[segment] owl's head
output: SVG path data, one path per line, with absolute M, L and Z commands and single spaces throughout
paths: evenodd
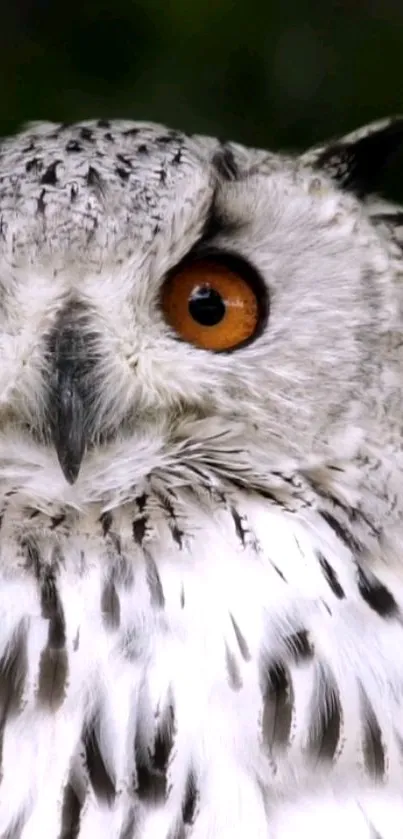
M 392 407 L 400 400 L 400 376 L 395 349 L 399 327 L 401 252 L 398 239 L 401 216 L 393 207 L 367 198 L 384 163 L 403 139 L 403 118 L 381 122 L 301 156 L 277 155 L 201 137 L 190 137 L 154 124 L 97 121 L 73 125 L 36 124 L 0 146 L 0 472 L 10 491 L 35 492 L 79 503 L 80 491 L 97 500 L 113 495 L 124 497 L 153 471 L 172 483 L 210 483 L 218 487 L 223 479 L 258 487 L 278 468 L 338 456 L 364 434 L 379 438 L 383 411 L 379 396 L 384 386 Z

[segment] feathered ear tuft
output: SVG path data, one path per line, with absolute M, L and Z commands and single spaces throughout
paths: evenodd
M 324 171 L 343 189 L 350 191 L 359 196 L 364 196 L 374 190 L 385 167 L 394 153 L 398 151 L 403 142 L 403 115 L 372 123 L 324 146 L 311 149 L 301 157 L 302 163 Z

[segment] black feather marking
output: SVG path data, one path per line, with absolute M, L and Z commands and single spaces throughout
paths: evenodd
M 65 642 L 65 625 L 63 613 L 57 588 L 56 580 L 52 569 L 49 567 L 43 575 L 41 589 L 41 607 L 42 617 L 50 621 L 49 628 L 49 641 L 54 648 L 58 649 L 64 646 Z
M 100 750 L 94 720 L 84 731 L 83 739 L 85 754 L 85 758 L 90 782 L 97 798 L 112 807 L 115 799 L 115 788 L 114 783 L 108 772 Z
M 174 541 L 181 550 L 183 545 L 184 532 L 180 529 L 175 521 L 171 520 L 169 523 L 171 534 Z
M 139 128 L 132 127 L 134 128 L 127 129 L 121 132 L 122 137 L 128 137 L 133 138 L 137 136 L 139 132 Z
M 307 630 L 302 630 L 286 638 L 286 644 L 295 664 L 296 664 L 313 659 L 314 649 L 309 637 Z
M 63 796 L 61 819 L 61 827 L 58 839 L 77 839 L 80 829 L 80 820 L 82 807 L 82 803 L 75 791 L 69 780 L 65 786 Z
M 386 224 L 389 224 L 393 227 L 403 227 L 403 212 L 400 212 L 391 210 L 390 212 L 371 214 L 371 218 L 378 222 L 382 222 Z
M 385 753 L 381 729 L 378 721 L 370 702 L 363 689 L 361 690 L 361 701 L 363 721 L 362 742 L 363 753 L 366 770 L 371 777 L 377 780 L 381 780 L 384 776 L 385 772 Z
M 27 174 L 33 171 L 35 175 L 41 172 L 43 168 L 43 159 L 35 157 L 27 161 L 25 168 Z
M 85 141 L 92 143 L 94 142 L 93 132 L 89 127 L 85 126 L 80 129 L 80 137 Z
M 68 669 L 68 657 L 65 649 L 57 649 L 47 646 L 41 653 L 39 668 L 39 674 L 37 696 L 39 703 L 49 708 L 54 711 L 59 707 L 65 698 Z
M 235 656 L 226 644 L 225 650 L 226 666 L 228 677 L 228 681 L 231 688 L 235 691 L 241 690 L 242 685 L 242 680 L 238 664 Z
M 111 529 L 113 522 L 113 518 L 111 512 L 104 512 L 100 517 L 100 521 L 102 529 L 103 536 L 106 537 Z
M 76 140 L 72 139 L 66 143 L 65 149 L 67 153 L 80 153 L 83 149 L 82 145 Z
M 140 752 L 136 760 L 136 792 L 140 801 L 147 802 L 153 800 L 160 800 L 165 798 L 166 788 L 166 778 L 153 771 L 148 760 Z
M 63 513 L 56 516 L 52 517 L 50 527 L 51 530 L 54 530 L 58 528 L 66 519 L 66 514 Z
M 79 188 L 77 184 L 73 183 L 70 188 L 70 201 L 73 205 L 77 199 L 78 193 L 79 195 Z
M 163 588 L 157 566 L 152 556 L 149 551 L 145 551 L 144 555 L 146 564 L 146 578 L 149 590 L 152 605 L 163 609 L 165 605 L 165 598 Z
M 144 514 L 133 520 L 132 527 L 133 537 L 136 544 L 141 548 L 147 532 L 148 516 Z
M 108 584 L 116 590 L 113 596 L 114 606 L 118 606 L 116 599 L 118 596 L 116 589 L 116 585 L 122 586 L 126 589 L 130 588 L 133 584 L 134 578 L 134 566 L 131 560 L 122 550 L 122 546 L 120 536 L 115 532 L 111 530 L 113 523 L 112 516 L 105 515 L 100 518 L 104 539 L 105 537 L 109 571 Z M 114 620 L 120 619 L 120 603 L 117 610 L 113 610 L 115 615 Z
M 374 610 L 380 617 L 387 618 L 397 617 L 398 611 L 398 606 L 391 592 L 368 570 L 364 572 L 362 568 L 358 567 L 357 571 L 358 577 L 358 588 L 361 595 L 370 608 Z
M 27 631 L 25 622 L 21 621 L 14 633 L 10 643 L 0 659 L 0 768 L 2 760 L 4 732 L 7 720 L 18 712 L 22 704 L 24 687 L 28 668 L 27 655 Z
M 128 157 L 128 156 L 121 153 L 117 153 L 116 156 L 117 160 L 129 169 L 132 169 L 133 167 L 132 159 Z
M 214 155 L 212 159 L 212 164 L 221 178 L 226 181 L 233 181 L 237 179 L 239 173 L 237 164 L 235 158 L 234 153 L 229 145 L 223 144 Z
M 304 478 L 314 490 L 317 495 L 331 503 L 332 507 L 342 512 L 347 519 L 351 522 L 355 522 L 359 520 L 363 521 L 367 526 L 371 533 L 375 537 L 379 537 L 380 531 L 363 511 L 345 504 L 328 490 L 324 489 L 320 482 L 313 475 L 308 472 L 304 472 Z M 329 471 L 338 472 L 344 472 L 339 466 L 328 464 Z M 329 512 L 325 513 L 334 521 L 337 521 Z M 350 540 L 354 537 L 350 533 Z M 362 546 L 357 543 L 358 549 Z M 340 528 L 342 526 L 337 522 Z
M 316 552 L 317 557 L 325 578 L 330 588 L 334 594 L 338 599 L 342 599 L 346 597 L 343 589 L 338 579 L 337 574 L 323 554 L 319 551 Z
M 120 624 L 120 602 L 116 587 L 112 579 L 109 579 L 105 581 L 101 596 L 101 612 L 104 625 L 109 629 L 117 629 Z
M 319 511 L 321 516 L 331 528 L 335 534 L 355 555 L 362 551 L 362 545 L 334 516 L 327 511 Z
M 94 193 L 98 198 L 102 198 L 104 196 L 106 188 L 105 183 L 103 179 L 98 171 L 93 165 L 89 165 L 86 178 L 87 186 L 92 189 Z
M 232 614 L 230 612 L 230 617 L 233 627 L 236 639 L 242 656 L 245 661 L 250 661 L 251 657 L 249 649 L 245 639 L 239 627 Z
M 183 148 L 182 146 L 178 148 L 178 149 L 174 156 L 172 158 L 171 163 L 174 165 L 179 165 L 182 158 Z
M 136 822 L 135 809 L 132 805 L 129 810 L 124 820 L 121 830 L 119 834 L 119 839 L 134 839 L 134 835 L 136 827 Z
M 287 745 L 289 740 L 291 729 L 294 700 L 293 688 L 290 674 L 285 665 L 280 660 L 271 664 L 268 671 L 264 673 L 263 698 L 263 709 L 262 728 L 263 740 L 269 751 L 274 747 L 283 747 Z
M 168 133 L 169 134 L 160 135 L 160 136 L 156 138 L 155 142 L 157 145 L 161 145 L 163 146 L 172 144 L 172 143 L 175 138 L 173 135 Z
M 283 581 L 283 582 L 287 583 L 287 579 L 286 578 L 280 569 L 270 560 L 273 568 L 278 575 Z
M 7 712 L 16 712 L 21 705 L 25 680 L 27 672 L 27 631 L 25 621 L 21 621 L 13 634 L 11 641 L 0 660 L 0 708 L 7 707 Z
M 317 675 L 317 684 L 311 714 L 311 720 L 308 733 L 307 749 L 310 756 L 318 763 L 322 761 L 332 761 L 335 756 L 340 737 L 343 714 L 339 693 L 333 677 L 329 674 L 319 671 Z
M 190 771 L 187 778 L 184 798 L 182 804 L 182 816 L 184 824 L 191 827 L 194 823 L 196 810 L 199 798 L 199 794 L 197 786 L 195 774 L 191 771 Z
M 184 533 L 178 525 L 178 522 L 173 505 L 168 497 L 164 494 L 159 493 L 158 497 L 163 509 L 167 515 L 169 528 L 173 539 L 180 550 L 183 547 Z
M 359 196 L 363 196 L 376 188 L 380 176 L 389 160 L 401 147 L 403 139 L 403 118 L 396 118 L 378 126 L 369 127 L 368 133 L 351 141 L 347 138 L 331 143 L 319 154 L 313 167 L 323 169 L 344 189 L 351 191 Z
M 166 799 L 167 793 L 167 773 L 175 735 L 175 717 L 173 705 L 171 704 L 159 722 L 155 736 L 153 752 L 140 747 L 139 737 L 140 731 L 136 732 L 135 747 L 136 773 L 136 791 L 140 800 L 145 801 Z
M 129 180 L 130 176 L 130 171 L 128 171 L 122 167 L 120 166 L 116 166 L 115 168 L 115 172 L 123 182 Z
M 148 499 L 148 497 L 146 493 L 142 493 L 141 495 L 137 496 L 135 500 L 138 507 L 140 513 L 144 513 L 145 509 Z
M 175 721 L 173 705 L 170 704 L 160 724 L 157 729 L 154 747 L 153 768 L 158 771 L 166 775 L 170 754 L 172 749 L 175 726 Z
M 247 528 L 245 527 L 243 518 L 238 512 L 235 507 L 231 507 L 230 511 L 232 516 L 235 527 L 236 534 L 240 541 L 243 547 L 245 547 L 246 541 Z
M 61 161 L 59 160 L 55 160 L 49 165 L 41 177 L 40 182 L 43 185 L 53 185 L 53 186 L 57 184 L 57 168 Z
M 39 703 L 53 710 L 57 709 L 65 698 L 68 670 L 68 658 L 66 648 L 65 618 L 59 596 L 53 569 L 49 567 L 43 575 L 41 589 L 41 601 L 42 617 L 48 620 L 48 638 L 47 645 L 42 652 L 40 657 L 37 696 Z

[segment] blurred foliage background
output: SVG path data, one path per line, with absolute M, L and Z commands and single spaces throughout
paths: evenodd
M 137 119 L 161 121 L 190 132 L 209 133 L 263 147 L 301 148 L 390 113 L 402 111 L 403 59 L 403 0 L 66 0 L 1 0 L 0 55 L 0 133 L 5 134 L 29 119 L 46 119 L 68 121 L 81 118 L 123 116 Z M 403 196 L 403 164 L 391 182 L 391 189 Z

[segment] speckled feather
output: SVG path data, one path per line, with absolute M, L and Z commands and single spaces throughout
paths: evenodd
M 36 124 L 0 144 L 0 836 L 5 839 L 287 839 L 295 836 L 366 839 L 401 837 L 403 810 L 403 745 L 402 400 L 402 210 L 370 194 L 385 157 L 403 140 L 402 118 L 377 124 L 298 157 L 271 154 L 142 123 L 97 121 L 73 125 Z M 164 319 L 159 296 L 165 276 L 185 255 L 205 253 L 207 248 L 238 255 L 252 265 L 267 288 L 271 310 L 261 335 L 237 352 L 216 354 L 180 342 Z M 79 474 L 67 481 L 54 450 L 66 441 L 56 436 L 59 358 L 70 365 L 82 405 L 85 442 Z

